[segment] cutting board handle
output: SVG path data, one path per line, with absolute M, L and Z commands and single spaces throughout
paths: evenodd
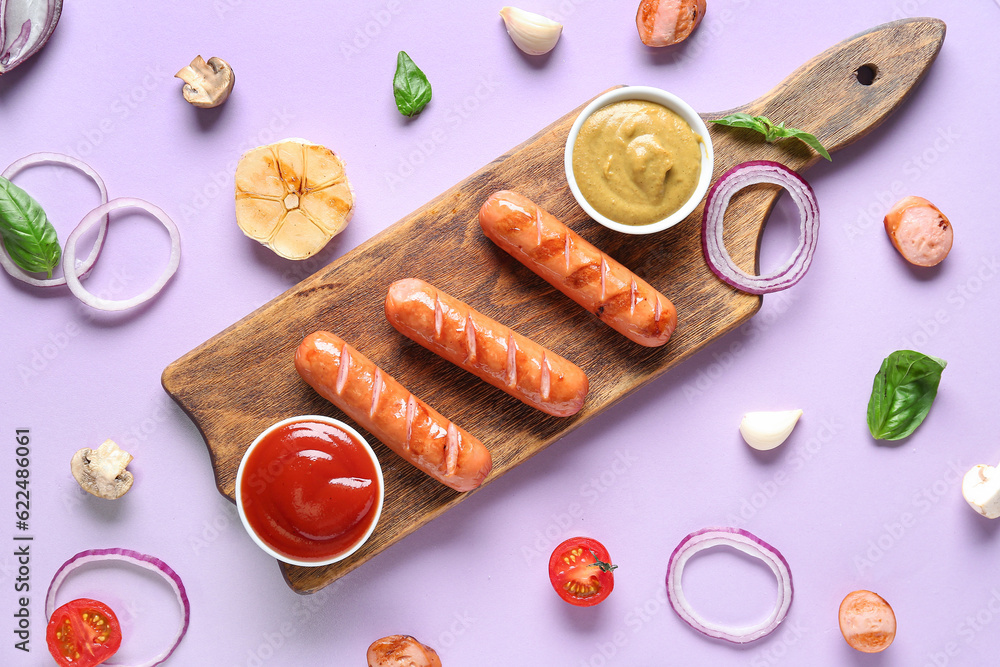
M 763 97 L 741 107 L 713 114 L 703 114 L 706 119 L 718 118 L 736 112 L 767 116 L 772 120 L 813 133 L 831 153 L 863 137 L 884 121 L 919 83 L 940 51 L 946 32 L 945 22 L 934 18 L 910 18 L 883 24 L 844 40 L 804 64 Z M 813 153 L 807 164 L 820 158 Z M 790 164 L 798 170 L 806 164 Z
M 917 86 L 940 51 L 947 28 L 942 21 L 932 18 L 913 18 L 886 23 L 842 41 L 801 66 L 767 94 L 748 104 L 724 112 L 700 114 L 707 121 L 738 112 L 759 115 L 814 134 L 831 153 L 864 137 L 885 120 Z M 749 160 L 775 160 L 800 173 L 823 158 L 798 140 L 767 143 L 762 135 L 750 129 L 725 127 L 709 123 L 716 156 L 713 179 L 717 179 L 732 167 Z M 759 275 L 760 244 L 769 214 L 781 192 L 777 186 L 763 186 L 739 193 L 732 199 L 727 215 L 725 242 L 734 262 L 745 271 Z M 701 205 L 692 216 L 699 222 L 703 211 Z

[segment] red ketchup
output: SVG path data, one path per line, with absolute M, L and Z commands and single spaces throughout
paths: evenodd
M 367 532 L 377 518 L 380 492 L 380 482 L 375 465 L 362 442 L 350 433 L 337 426 L 310 419 L 305 419 L 278 427 L 263 437 L 247 458 L 241 478 L 241 498 L 245 517 L 260 539 L 277 552 L 299 561 L 319 561 L 328 560 L 350 550 Z

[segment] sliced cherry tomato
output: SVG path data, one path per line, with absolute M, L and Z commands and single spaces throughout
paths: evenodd
M 576 537 L 565 541 L 555 548 L 549 560 L 549 577 L 554 589 L 564 601 L 577 606 L 591 606 L 600 603 L 610 594 L 614 586 L 614 576 L 613 571 L 617 566 L 611 565 L 608 551 L 601 543 L 590 538 Z
M 113 611 L 102 602 L 90 599 L 80 598 L 67 603 L 54 611 L 47 626 L 46 639 L 49 650 L 59 667 L 93 667 L 104 662 L 116 653 L 120 646 L 122 639 L 121 627 Z

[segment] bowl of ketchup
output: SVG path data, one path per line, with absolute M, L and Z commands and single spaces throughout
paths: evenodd
M 363 545 L 374 530 L 381 512 L 384 498 L 384 486 L 381 468 L 374 452 L 358 432 L 343 422 L 325 416 L 307 415 L 282 420 L 262 432 L 245 452 L 236 477 L 236 501 L 241 520 L 250 536 L 265 552 L 286 563 L 304 566 L 327 565 L 347 558 Z

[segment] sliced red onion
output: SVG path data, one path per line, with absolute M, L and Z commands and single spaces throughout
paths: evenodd
M 786 616 L 792 601 L 793 591 L 791 573 L 787 562 L 781 554 L 772 546 L 745 530 L 725 527 L 704 529 L 690 534 L 684 538 L 672 553 L 668 565 L 666 582 L 668 601 L 680 618 L 694 629 L 710 637 L 740 644 L 757 640 L 773 632 Z M 778 597 L 774 608 L 766 619 L 750 627 L 736 628 L 713 623 L 702 619 L 692 608 L 684 595 L 681 587 L 684 566 L 691 557 L 701 551 L 718 546 L 728 546 L 761 560 L 772 570 L 778 581 Z
M 162 209 L 144 200 L 133 198 L 117 198 L 97 207 L 85 216 L 79 225 L 70 235 L 65 244 L 62 262 L 67 284 L 73 294 L 86 304 L 97 309 L 109 311 L 121 311 L 143 303 L 159 293 L 178 268 L 180 257 L 180 239 L 177 227 Z M 99 298 L 85 289 L 78 278 L 66 269 L 74 265 L 76 244 L 80 237 L 112 211 L 123 208 L 138 208 L 147 212 L 164 225 L 170 235 L 171 243 L 170 257 L 166 268 L 153 285 L 140 294 L 125 300 L 110 300 Z
M 22 63 L 44 46 L 53 32 L 60 17 L 62 9 L 62 0 L 0 0 L 0 75 L 11 70 Z
M 174 652 L 186 633 L 190 622 L 190 604 L 184 585 L 176 572 L 160 559 L 128 549 L 113 548 L 87 550 L 77 554 L 64 563 L 57 571 L 49 587 L 45 602 L 45 618 L 49 619 L 57 607 L 56 600 L 59 589 L 67 577 L 78 568 L 91 563 L 109 561 L 122 561 L 156 573 L 165 579 L 173 591 L 183 611 L 183 623 L 170 647 L 153 658 L 138 665 L 127 667 L 154 667 L 166 661 Z M 126 667 L 120 663 L 104 662 L 105 667 Z
M 104 181 L 94 169 L 82 161 L 66 154 L 47 152 L 39 152 L 27 156 L 16 161 L 6 168 L 0 177 L 11 180 L 24 169 L 41 164 L 58 164 L 76 169 L 91 179 L 98 187 L 102 205 L 108 202 L 107 190 Z M 0 244 L 0 264 L 12 277 L 31 285 L 41 287 L 50 287 L 66 285 L 65 277 L 46 279 L 35 278 L 15 264 Z M 82 279 L 88 274 L 100 255 L 107 231 L 109 218 L 106 214 L 102 220 L 94 246 L 88 258 L 75 267 L 75 274 Z
M 813 190 L 801 176 L 782 164 L 770 161 L 753 161 L 738 165 L 727 172 L 713 185 L 707 197 L 703 216 L 702 239 L 703 252 L 710 268 L 721 280 L 742 291 L 758 295 L 786 289 L 797 283 L 806 273 L 810 265 L 817 245 L 820 221 L 818 204 Z M 801 220 L 799 243 L 789 260 L 775 272 L 767 276 L 752 276 L 736 266 L 725 247 L 723 237 L 724 217 L 732 196 L 739 190 L 758 183 L 775 184 L 787 189 L 800 212 Z

